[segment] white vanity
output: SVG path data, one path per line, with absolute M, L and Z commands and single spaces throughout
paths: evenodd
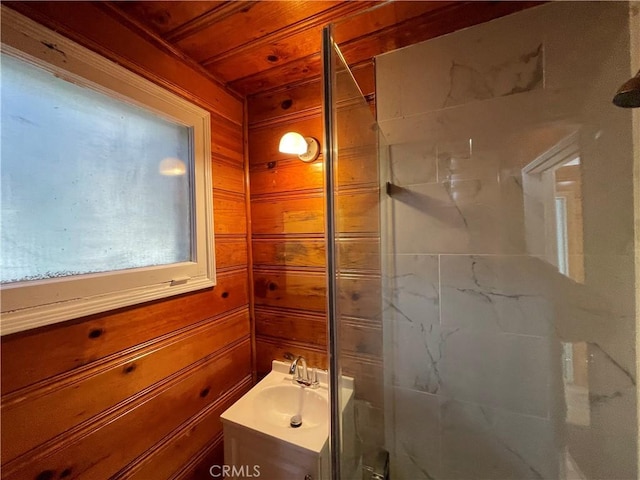
M 225 465 L 228 465 L 230 476 L 237 479 L 260 478 L 271 480 L 317 480 L 329 478 L 329 403 L 326 371 L 317 371 L 318 388 L 302 386 L 293 381 L 289 369 L 289 364 L 273 360 L 272 370 L 268 375 L 221 415 L 223 425 Z M 355 435 L 353 407 L 353 379 L 343 376 L 342 393 L 344 431 L 343 450 L 350 451 L 355 448 Z M 298 427 L 292 426 L 297 424 L 300 419 L 302 423 Z

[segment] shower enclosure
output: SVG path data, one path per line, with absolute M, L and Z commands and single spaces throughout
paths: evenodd
M 640 163 L 639 112 L 615 107 L 610 101 L 617 88 L 640 68 L 638 2 L 553 2 L 376 57 L 376 115 L 363 97 L 334 39 L 339 37 L 340 23 L 326 28 L 323 41 L 329 276 L 330 369 L 355 378 L 355 418 L 341 418 L 339 375 L 333 375 L 331 439 L 333 478 L 383 478 L 388 457 L 391 479 L 629 479 L 638 478 L 637 307 L 638 174 Z
M 382 311 L 380 209 L 380 176 L 379 159 L 385 158 L 383 142 L 371 111 L 332 37 L 331 26 L 323 31 L 325 123 L 325 142 L 328 160 L 325 165 L 327 200 L 327 258 L 329 311 L 330 371 L 353 377 L 358 383 L 354 408 L 356 418 L 342 418 L 339 375 L 332 375 L 332 419 L 339 419 L 331 429 L 332 463 L 334 478 L 358 478 L 363 456 L 366 460 L 384 446 L 384 425 L 383 421 L 384 385 L 382 330 Z

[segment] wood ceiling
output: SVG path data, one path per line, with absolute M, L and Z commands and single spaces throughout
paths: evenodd
M 387 2 L 373 1 L 296 1 L 143 1 L 109 2 L 102 5 L 123 21 L 153 37 L 182 56 L 194 62 L 228 87 L 244 97 L 277 90 L 283 86 L 307 82 L 321 75 L 321 31 L 325 25 L 343 19 L 334 35 L 349 64 L 356 65 L 371 61 L 375 55 L 480 23 L 541 3 L 521 1 L 513 2 L 448 2 L 414 1 Z

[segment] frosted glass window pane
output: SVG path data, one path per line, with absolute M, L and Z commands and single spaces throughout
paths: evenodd
M 192 214 L 191 173 L 193 166 L 190 128 L 168 121 L 142 109 L 57 78 L 48 72 L 3 54 L 1 68 L 1 229 L 0 270 L 2 283 L 169 264 L 192 260 Z M 172 158 L 183 170 L 173 168 L 171 176 L 160 174 L 161 161 Z

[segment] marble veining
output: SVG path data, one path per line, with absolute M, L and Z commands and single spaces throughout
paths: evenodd
M 461 104 L 476 100 L 483 100 L 499 96 L 505 96 L 529 91 L 542 86 L 543 74 L 543 45 L 539 44 L 534 51 L 523 53 L 514 59 L 510 59 L 500 64 L 490 66 L 482 71 L 478 68 L 452 61 L 449 73 L 450 90 L 443 104 L 443 108 Z
M 547 279 L 541 276 L 535 265 L 540 260 L 526 256 L 444 256 L 442 260 L 441 277 L 443 297 L 442 318 L 443 325 L 454 325 L 478 330 L 544 336 L 550 335 L 553 316 L 553 304 L 548 300 L 549 289 L 545 283 Z
M 441 407 L 443 444 L 445 451 L 443 458 L 444 478 L 536 479 L 545 478 L 554 478 L 557 474 L 551 465 L 544 466 L 544 455 L 552 455 L 553 443 L 549 441 L 553 434 L 548 421 L 525 418 L 516 418 L 512 415 L 490 407 L 451 400 L 442 400 Z M 455 460 L 466 453 L 471 461 L 463 462 Z M 522 431 L 528 431 L 532 436 L 521 436 Z
M 401 187 L 388 200 L 387 230 L 394 248 L 386 257 L 384 303 L 385 367 L 392 399 L 384 408 L 394 437 L 391 450 L 394 479 L 541 479 L 571 478 L 579 468 L 586 478 L 618 479 L 637 478 L 637 425 L 635 315 L 637 280 L 634 276 L 632 155 L 629 118 L 609 107 L 616 71 L 630 71 L 628 48 L 621 40 L 629 31 L 627 6 L 621 2 L 554 2 L 385 55 L 377 63 L 379 124 L 391 147 L 390 178 Z M 560 240 L 555 226 L 557 185 L 544 184 L 541 172 L 532 173 L 525 167 L 570 135 L 576 138 L 582 186 L 577 200 L 582 244 L 571 244 L 571 258 L 585 270 L 582 278 L 566 276 L 559 271 Z
M 608 353 L 597 343 L 592 343 L 606 358 L 611 364 L 621 372 L 622 372 L 625 377 L 630 381 L 631 385 L 635 386 L 636 384 L 635 376 L 631 372 L 621 365 Z
M 396 228 L 404 233 L 395 237 L 396 250 L 402 254 L 431 253 L 514 254 L 525 253 L 526 248 L 524 234 L 522 194 L 517 182 L 513 181 L 499 181 L 494 178 L 489 179 L 450 181 L 409 186 L 393 196 L 393 221 Z M 422 232 L 438 232 L 438 235 L 426 235 Z

